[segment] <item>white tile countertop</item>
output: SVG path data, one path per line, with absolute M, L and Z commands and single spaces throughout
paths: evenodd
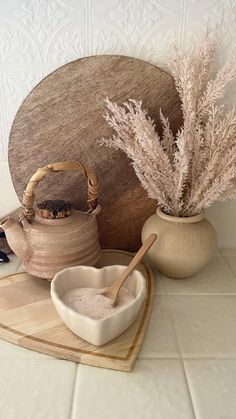
M 144 342 L 132 373 L 120 372 L 82 365 L 60 360 L 21 348 L 0 340 L 0 419 L 150 419 L 236 419 L 235 383 L 236 379 L 236 249 L 221 249 L 203 271 L 189 280 L 172 280 L 156 273 L 156 285 L 151 320 Z M 19 270 L 19 261 L 15 256 L 11 256 L 11 264 L 0 264 L 0 276 Z

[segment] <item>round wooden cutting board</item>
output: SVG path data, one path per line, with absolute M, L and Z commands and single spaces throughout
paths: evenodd
M 49 163 L 66 160 L 75 160 L 91 166 L 99 177 L 101 182 L 100 201 L 103 207 L 99 220 L 100 241 L 103 248 L 111 248 L 135 250 L 140 246 L 140 234 L 143 223 L 155 211 L 156 203 L 148 198 L 141 186 L 125 154 L 98 145 L 96 140 L 101 137 L 111 135 L 111 129 L 107 127 L 103 117 L 105 109 L 104 99 L 106 97 L 120 104 L 130 98 L 141 100 L 160 130 L 159 113 L 160 106 L 168 117 L 175 132 L 181 123 L 181 113 L 179 100 L 172 77 L 154 65 L 129 57 L 112 55 L 110 56 L 94 56 L 73 61 L 56 70 L 40 82 L 24 100 L 15 118 L 10 135 L 9 154 L 9 162 L 12 179 L 18 197 L 22 200 L 23 191 L 28 181 L 37 169 Z M 86 209 L 86 185 L 83 176 L 73 172 L 58 173 L 46 178 L 37 188 L 36 198 L 39 202 L 45 199 L 64 199 L 73 202 L 76 209 Z

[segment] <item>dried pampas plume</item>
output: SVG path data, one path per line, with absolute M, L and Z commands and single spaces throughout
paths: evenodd
M 236 197 L 236 108 L 233 107 L 225 113 L 223 105 L 219 104 L 219 100 L 223 98 L 228 83 L 232 81 L 236 72 L 236 59 L 229 59 L 219 71 L 214 79 L 208 80 L 211 73 L 213 60 L 216 50 L 216 45 L 210 36 L 208 29 L 203 38 L 199 40 L 192 53 L 188 54 L 175 50 L 170 66 L 181 101 L 183 116 L 183 124 L 175 136 L 171 130 L 168 118 L 160 112 L 160 117 L 163 127 L 162 138 L 156 131 L 154 121 L 150 119 L 146 110 L 142 108 L 142 103 L 131 99 L 120 107 L 106 99 L 107 112 L 104 117 L 108 124 L 115 131 L 111 138 L 101 138 L 100 144 L 124 151 L 131 160 L 134 170 L 142 185 L 150 197 L 158 201 L 158 205 L 168 214 L 175 216 L 191 216 L 199 213 L 211 205 L 216 200 L 223 200 Z

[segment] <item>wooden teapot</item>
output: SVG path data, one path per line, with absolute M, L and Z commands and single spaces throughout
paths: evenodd
M 23 195 L 23 210 L 18 222 L 9 217 L 2 220 L 0 224 L 1 228 L 5 231 L 6 237 L 9 245 L 14 252 L 21 260 L 27 272 L 35 276 L 51 280 L 56 273 L 64 268 L 76 265 L 84 265 L 93 266 L 98 260 L 101 254 L 101 250 L 98 238 L 98 232 L 96 219 L 96 215 L 100 212 L 101 208 L 97 201 L 99 183 L 94 171 L 78 162 L 67 161 L 50 164 L 37 170 L 28 183 Z M 34 189 L 40 181 L 44 179 L 49 173 L 65 171 L 67 170 L 78 170 L 82 171 L 88 181 L 88 201 L 89 210 L 85 212 L 73 210 L 70 204 L 63 201 L 44 201 L 35 211 L 33 207 L 34 203 Z M 59 208 L 55 207 L 56 202 L 65 203 Z

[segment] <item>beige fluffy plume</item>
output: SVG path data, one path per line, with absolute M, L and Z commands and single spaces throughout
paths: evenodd
M 107 122 L 113 129 L 114 133 L 111 138 L 101 138 L 100 144 L 122 150 L 131 159 L 134 170 L 142 185 L 150 197 L 158 201 L 158 205 L 168 214 L 175 216 L 191 216 L 199 213 L 211 205 L 216 200 L 222 200 L 236 198 L 236 107 L 232 108 L 226 112 L 223 105 L 218 102 L 223 98 L 227 85 L 234 78 L 236 71 L 236 59 L 229 59 L 218 72 L 215 78 L 209 80 L 212 69 L 213 60 L 216 50 L 216 43 L 212 41 L 209 29 L 206 33 L 196 44 L 192 53 L 181 53 L 176 49 L 170 66 L 181 101 L 183 114 L 183 123 L 175 136 L 171 130 L 168 118 L 160 112 L 160 117 L 163 127 L 162 138 L 156 131 L 154 122 L 150 118 L 140 102 L 130 100 L 121 106 L 106 100 L 107 111 L 104 117 Z

